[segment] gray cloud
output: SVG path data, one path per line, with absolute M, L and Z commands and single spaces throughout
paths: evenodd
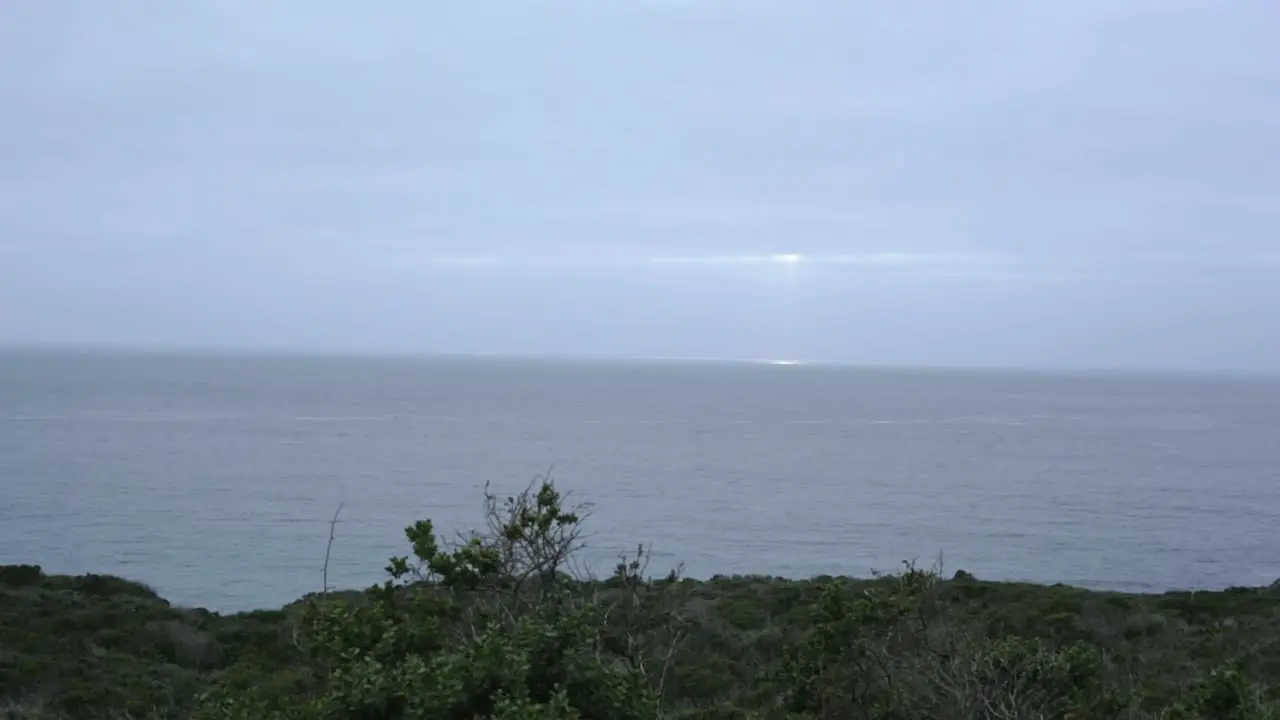
M 951 5 L 922 2 L 482 2 L 439 5 L 221 2 L 95 3 L 70 12 L 47 3 L 10 3 L 0 17 L 0 342 L 76 341 L 398 350 L 823 357 L 872 362 L 1280 367 L 1277 223 L 1280 218 L 1280 57 L 1268 48 L 1280 12 L 1265 3 L 1197 0 Z

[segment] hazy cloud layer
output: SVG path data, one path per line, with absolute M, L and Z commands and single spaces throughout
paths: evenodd
M 1014 2 L 590 2 L 158 2 L 6 3 L 0 18 L 0 342 L 93 342 L 341 349 L 834 358 L 859 362 L 1280 368 L 1280 55 L 1270 48 L 1280 9 L 1255 1 Z

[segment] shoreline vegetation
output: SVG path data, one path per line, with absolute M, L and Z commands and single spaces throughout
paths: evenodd
M 386 582 L 363 591 L 318 591 L 283 608 L 224 615 L 171 605 L 145 585 L 111 576 L 48 576 L 36 565 L 0 565 L 0 720 L 77 718 L 230 720 L 409 719 L 586 720 L 799 718 L 901 720 L 1165 718 L 1191 720 L 1280 720 L 1280 586 L 1142 595 L 984 580 L 905 563 L 897 572 L 869 579 L 744 577 L 682 578 L 679 568 L 651 568 L 646 547 L 620 560 L 612 576 L 592 578 L 574 570 L 588 508 L 574 504 L 545 477 L 520 493 L 506 498 L 485 490 L 485 528 L 447 541 L 425 519 L 406 529 L 410 553 L 389 561 Z

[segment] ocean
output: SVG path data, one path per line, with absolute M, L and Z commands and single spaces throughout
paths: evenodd
M 0 354 L 0 563 L 38 563 L 49 572 L 115 574 L 145 582 L 175 603 L 228 611 L 276 607 L 320 588 L 331 517 L 341 503 L 329 570 L 330 584 L 349 589 L 381 582 L 388 557 L 408 553 L 402 528 L 425 517 L 450 533 L 479 525 L 485 482 L 506 495 L 550 469 L 560 488 L 592 506 L 586 562 L 604 573 L 619 553 L 652 544 L 654 574 L 682 563 L 687 574 L 867 575 L 914 560 L 991 579 L 1011 579 L 1136 591 L 1270 584 L 1280 573 L 1280 380 L 1274 378 L 886 369 L 745 363 L 58 353 L 50 351 Z

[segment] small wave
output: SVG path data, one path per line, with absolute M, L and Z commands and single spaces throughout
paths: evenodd
M 988 425 L 1014 427 L 1020 427 L 1028 425 L 1025 421 L 995 417 L 960 417 L 944 419 L 879 419 L 867 421 L 869 425 Z
M 676 419 L 609 419 L 590 418 L 577 421 L 581 424 L 590 425 L 626 426 L 643 425 L 673 425 L 684 421 Z
M 366 422 L 383 421 L 391 419 L 391 416 L 299 416 L 293 419 L 297 422 Z
M 111 423 L 155 423 L 159 424 L 172 423 L 194 423 L 232 421 L 243 419 L 239 415 L 150 415 L 128 416 L 85 414 L 66 418 L 66 420 Z
M 980 417 L 963 417 L 955 418 L 947 422 L 955 424 L 976 424 L 1018 427 L 1028 425 L 1023 421 L 1007 418 L 978 416 Z

